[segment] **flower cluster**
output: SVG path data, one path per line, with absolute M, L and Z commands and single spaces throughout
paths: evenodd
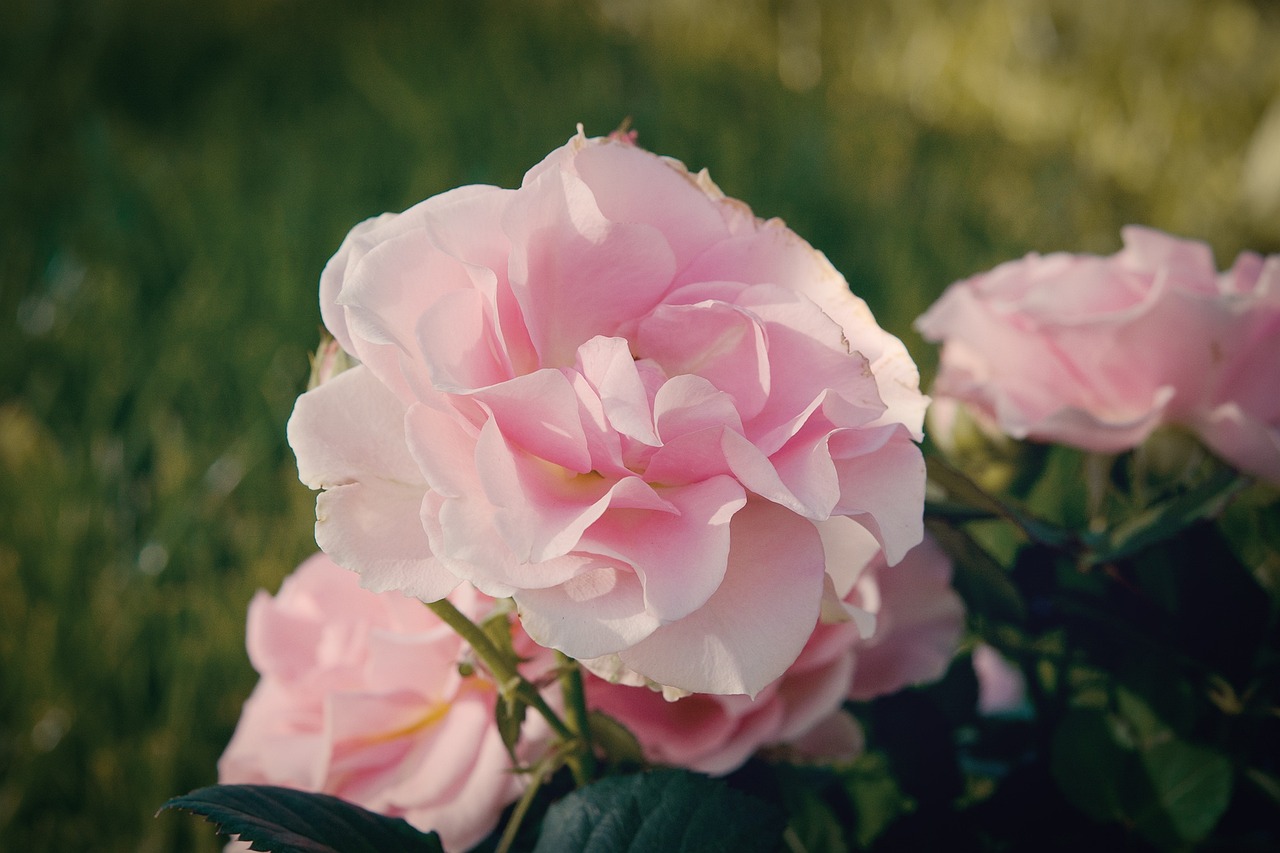
M 249 607 L 248 651 L 261 679 L 219 764 L 220 780 L 323 792 L 435 833 L 450 851 L 481 843 L 511 808 L 496 850 L 520 847 L 522 821 L 541 810 L 539 847 L 570 848 L 595 829 L 630 850 L 632 829 L 658 845 L 723 832 L 714 814 L 688 824 L 704 793 L 728 810 L 740 792 L 709 776 L 777 773 L 773 785 L 798 776 L 779 763 L 819 763 L 835 799 L 858 796 L 860 772 L 882 800 L 898 789 L 863 754 L 864 732 L 921 738 L 929 757 L 954 745 L 920 820 L 989 795 L 1005 777 L 1056 786 L 1081 811 L 1161 846 L 1202 841 L 1227 809 L 1235 768 L 1268 780 L 1277 769 L 1240 753 L 1237 720 L 1274 719 L 1278 698 L 1240 660 L 1265 661 L 1275 606 L 1274 567 L 1274 489 L 1280 482 L 1280 398 L 1266 379 L 1280 374 L 1280 257 L 1245 253 L 1220 274 L 1206 245 L 1131 226 L 1115 256 L 1032 255 L 952 285 L 916 325 L 943 348 L 932 423 L 945 425 L 932 475 L 929 534 L 924 531 L 923 397 L 914 363 L 821 254 L 776 220 L 762 221 L 700 174 L 638 148 L 630 133 L 589 140 L 580 132 L 527 173 L 520 188 L 464 187 L 356 226 L 323 271 L 320 309 L 330 334 L 287 427 L 302 481 L 317 489 L 317 554 Z M 1118 457 L 1167 425 L 1195 436 L 1244 478 L 1200 453 L 1161 489 L 1146 489 L 1153 451 Z M 788 797 L 790 835 L 841 840 L 834 812 L 874 807 L 863 802 L 827 808 L 825 795 Z M 897 713 L 950 695 L 964 707 L 926 718 L 955 731 L 899 724 Z M 1056 459 L 1020 479 L 993 471 L 986 457 Z M 1218 641 L 1157 652 L 1226 612 Z M 628 824 L 655 798 L 676 813 L 664 830 Z M 1023 438 L 1097 451 L 1097 455 L 1008 452 Z M 985 435 L 979 470 L 964 471 L 964 432 L 976 425 Z M 1180 605 L 1219 585 L 1223 602 L 1188 620 Z M 1046 490 L 1088 503 L 1045 516 L 1034 500 Z M 911 811 L 918 767 L 881 823 Z M 600 781 L 599 772 L 633 765 L 683 768 Z M 1201 809 L 1178 814 L 1191 766 Z M 1167 690 L 1166 674 L 1194 670 L 1201 679 Z M 976 806 L 1023 809 L 1022 793 Z M 928 693 L 882 698 L 947 676 Z M 951 666 L 959 648 L 971 651 L 971 666 Z M 783 843 L 780 823 L 757 849 Z M 545 794 L 570 776 L 578 791 Z M 952 589 L 953 557 L 965 598 Z
M 1230 464 L 1272 483 L 1280 483 L 1280 395 L 1257 377 L 1280 376 L 1280 257 L 1243 252 L 1227 272 L 1217 273 L 1209 246 L 1133 225 L 1123 230 L 1124 249 L 1110 257 L 1032 254 L 952 285 L 916 324 L 926 338 L 943 344 L 940 371 L 932 393 L 964 402 L 1010 437 L 1061 443 L 1095 451 L 1114 452 L 1137 447 L 1158 427 L 1169 423 L 1189 429 Z
M 319 553 L 299 566 L 274 597 L 260 591 L 249 607 L 247 648 L 261 679 L 220 762 L 219 777 L 223 784 L 271 784 L 330 794 L 439 833 L 447 850 L 468 849 L 493 829 L 501 813 L 526 784 L 505 749 L 495 723 L 496 688 L 463 640 L 420 603 L 394 592 L 374 593 L 359 586 L 358 577 Z M 849 759 L 861 752 L 861 730 L 841 705 L 847 697 L 864 699 L 938 677 L 952 656 L 963 626 L 963 609 L 950 584 L 950 562 L 928 538 L 890 570 L 869 533 L 859 545 L 869 558 L 849 593 L 849 602 L 878 617 L 876 631 L 865 640 L 853 621 L 817 628 L 797 661 L 755 698 L 698 694 L 671 701 L 645 686 L 626 686 L 588 675 L 589 704 L 630 728 L 650 761 L 713 773 L 729 773 L 766 746 L 780 746 L 807 759 Z M 523 764 L 532 764 L 544 750 L 547 731 L 534 716 L 526 724 L 519 747 Z M 450 597 L 463 613 L 479 619 L 493 608 L 493 601 L 462 586 Z M 521 651 L 537 651 L 515 624 L 513 644 Z

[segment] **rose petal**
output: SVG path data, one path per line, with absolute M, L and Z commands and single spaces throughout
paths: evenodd
M 734 516 L 728 571 L 716 592 L 703 607 L 679 621 L 663 626 L 642 642 L 619 654 L 626 665 L 658 682 L 693 692 L 756 694 L 795 660 L 817 621 L 825 566 L 822 544 L 812 523 L 772 504 L 751 502 Z

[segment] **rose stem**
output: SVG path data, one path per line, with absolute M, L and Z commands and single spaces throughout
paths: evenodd
M 540 713 L 560 738 L 567 741 L 575 740 L 575 734 L 548 705 L 534 686 L 519 674 L 514 663 L 503 656 L 480 628 L 446 599 L 433 602 L 426 602 L 426 606 L 465 640 L 489 670 L 500 690 L 504 692 L 514 683 L 519 698 Z
M 570 760 L 571 768 L 579 785 L 591 780 L 595 773 L 595 758 L 591 735 L 589 717 L 586 701 L 582 671 L 578 662 L 558 650 L 556 654 L 559 664 L 559 679 L 565 703 L 565 709 L 570 727 L 577 732 L 582 746 Z

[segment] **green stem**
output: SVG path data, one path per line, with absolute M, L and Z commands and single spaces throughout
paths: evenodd
M 545 701 L 536 688 L 519 674 L 514 662 L 504 657 L 480 628 L 445 598 L 438 601 L 427 603 L 427 607 L 465 640 L 488 669 L 498 686 L 500 692 L 504 694 L 514 686 L 517 696 L 541 715 L 560 738 L 571 741 L 577 738 L 575 734 Z
M 581 667 L 575 660 L 558 651 L 559 678 L 569 725 L 577 734 L 581 747 L 569 759 L 570 767 L 579 786 L 586 784 L 595 776 L 595 758 Z
M 539 762 L 530 774 L 530 780 L 528 785 L 514 808 L 494 853 L 508 853 L 515 841 L 520 827 L 540 788 L 563 762 L 563 755 L 559 750 L 553 750 Z

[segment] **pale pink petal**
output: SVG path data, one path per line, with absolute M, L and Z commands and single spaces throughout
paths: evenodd
M 728 569 L 719 588 L 703 607 L 683 619 L 660 628 L 653 635 L 620 655 L 626 666 L 663 684 L 694 692 L 756 694 L 795 660 L 817 621 L 825 566 L 822 544 L 812 523 L 782 508 L 752 501 L 734 516 Z
M 668 288 L 676 265 L 669 246 L 658 230 L 640 223 L 611 223 L 601 214 L 586 184 L 568 173 L 546 173 L 524 187 L 504 216 L 504 229 L 514 245 L 509 267 L 509 278 L 543 368 L 573 365 L 576 348 L 597 335 L 611 335 L 625 322 L 645 313 L 657 304 Z M 600 281 L 609 281 L 608 289 L 601 289 Z
M 793 676 L 785 679 L 779 688 L 779 698 L 784 709 L 783 722 L 776 736 L 778 741 L 791 741 L 799 738 L 839 708 L 849 689 L 854 670 L 853 655 L 840 655 L 822 667 L 804 670 L 804 677 Z
M 451 713 L 450 705 L 431 701 L 414 691 L 385 694 L 369 692 L 340 692 L 327 697 L 327 741 L 330 746 L 329 761 L 325 771 L 325 792 L 363 803 L 373 810 L 384 809 L 389 805 L 389 792 L 415 769 L 418 762 L 408 760 L 420 746 L 420 735 L 440 725 Z M 466 773 L 466 763 L 440 767 L 436 778 L 445 785 Z M 474 738 L 459 741 L 475 749 Z
M 219 781 L 224 784 L 268 784 L 312 790 L 317 790 L 323 779 L 324 750 L 318 733 L 309 727 L 295 725 L 297 694 L 286 686 L 265 680 L 257 686 L 245 704 L 240 722 L 217 765 Z M 318 706 L 312 716 L 318 720 L 320 715 Z
M 299 397 L 287 426 L 289 442 L 297 457 L 300 481 L 312 488 L 322 488 L 368 478 L 384 479 L 405 484 L 422 485 L 423 481 L 404 441 L 405 405 L 363 366 L 357 365 Z
M 422 313 L 415 330 L 418 345 L 433 386 L 442 391 L 458 393 L 495 384 L 509 378 L 510 367 L 498 358 L 498 349 L 486 311 L 483 295 L 476 290 L 458 290 L 443 295 Z
M 633 145 L 609 143 L 585 147 L 573 160 L 573 167 L 590 189 L 602 214 L 613 222 L 650 222 L 660 229 L 674 256 L 676 269 L 685 266 L 707 246 L 727 236 L 728 232 L 717 204 L 698 187 L 683 166 L 658 157 Z
M 438 832 L 443 846 L 448 851 L 470 850 L 493 831 L 505 806 L 516 799 L 526 783 L 525 778 L 512 771 L 506 750 L 495 730 L 491 730 L 481 743 L 480 751 L 469 764 L 470 771 L 449 799 L 430 809 L 404 808 L 405 819 L 422 829 Z
M 950 585 L 951 567 L 949 559 L 932 538 L 927 538 L 897 565 L 880 567 L 863 577 L 858 586 L 874 585 L 879 598 L 876 634 L 858 649 L 857 663 L 849 696 L 856 700 L 864 700 L 895 691 L 905 686 L 934 680 L 944 673 L 953 656 L 964 627 L 965 615 L 963 604 Z
M 769 399 L 771 382 L 768 347 L 762 325 L 748 312 L 723 302 L 708 301 L 692 305 L 661 305 L 639 322 L 634 339 L 638 355 L 655 360 L 671 378 L 686 374 L 700 377 L 731 397 L 739 420 L 745 420 L 755 416 Z
M 845 598 L 866 569 L 880 552 L 880 545 L 872 533 L 859 523 L 847 517 L 836 516 L 816 524 L 822 541 L 826 558 L 826 572 L 833 579 L 835 591 L 841 599 Z
M 894 564 L 923 538 L 923 516 L 908 509 L 922 505 L 925 485 L 925 467 L 920 448 L 912 442 L 904 427 L 878 427 L 876 431 L 842 431 L 831 436 L 830 444 L 836 463 L 841 489 L 841 499 L 834 512 L 852 517 L 871 531 L 881 543 L 890 564 Z
M 461 580 L 435 561 L 419 517 L 425 490 L 383 481 L 333 486 L 317 498 L 316 540 L 318 545 L 338 563 L 360 573 L 363 587 L 375 591 L 398 590 L 426 601 L 434 601 L 447 595 Z
M 639 477 L 631 476 L 612 482 L 595 473 L 577 474 L 512 448 L 491 420 L 481 431 L 476 448 L 477 467 L 486 495 L 495 508 L 494 524 L 506 544 L 521 562 L 536 563 L 564 555 L 575 549 L 584 531 L 610 508 L 646 510 L 659 514 L 647 517 L 655 519 L 679 511 Z
M 597 394 L 609 424 L 621 434 L 647 445 L 656 446 L 660 443 L 654 429 L 654 419 L 645 385 L 627 341 L 623 338 L 597 336 L 584 343 L 578 350 L 576 363 L 579 370 Z
M 615 558 L 633 567 L 643 586 L 646 610 L 663 622 L 681 619 L 704 605 L 721 584 L 729 560 L 731 519 L 747 503 L 743 488 L 732 477 L 720 476 L 698 483 L 662 489 L 661 497 L 677 509 L 677 514 L 643 509 L 612 509 L 589 528 L 580 544 L 583 550 Z
M 577 659 L 593 658 L 615 653 L 644 639 L 661 624 L 660 620 L 646 610 L 644 591 L 640 581 L 631 569 L 598 558 L 565 583 L 545 588 L 517 590 L 515 596 L 522 624 L 529 636 L 545 647 L 558 649 Z
M 513 444 L 533 455 L 577 474 L 584 474 L 592 470 L 590 454 L 579 411 L 577 395 L 569 378 L 559 370 L 544 369 L 492 386 L 474 391 L 470 396 L 484 405 L 508 444 Z
M 413 731 L 402 734 L 413 739 L 413 753 L 394 782 L 386 778 L 380 794 L 392 811 L 403 813 L 417 804 L 438 802 L 457 808 L 461 790 L 475 771 L 474 765 L 489 738 L 496 735 L 493 717 L 496 692 L 491 685 L 471 679 L 461 688 L 450 692 L 448 705 L 426 705 L 419 700 L 419 716 L 408 721 Z M 487 786 L 501 793 L 507 787 L 486 776 Z
M 1275 485 L 1280 485 L 1280 424 L 1267 424 L 1246 415 L 1238 404 L 1230 403 L 1217 407 L 1197 422 L 1196 427 L 1206 444 L 1219 456 L 1242 471 Z
M 788 744 L 794 752 L 803 757 L 823 761 L 852 761 L 865 751 L 865 736 L 859 723 L 847 711 L 839 710 L 825 718 L 803 735 Z
M 294 681 L 311 673 L 317 665 L 315 654 L 323 631 L 323 625 L 318 623 L 310 613 L 291 612 L 290 608 L 274 606 L 274 599 L 263 590 L 259 590 L 251 601 L 247 620 L 246 645 L 250 661 L 259 673 L 269 673 L 283 681 Z M 335 565 L 337 571 L 355 580 L 356 575 Z
M 706 756 L 716 754 L 733 736 L 736 725 L 735 719 L 727 714 L 716 696 L 692 695 L 670 703 L 660 693 L 648 688 L 611 684 L 593 676 L 588 676 L 586 684 L 589 705 L 622 722 L 638 738 L 651 760 L 692 767 Z
M 1144 271 L 1174 270 L 1180 279 L 1179 285 L 1211 293 L 1216 279 L 1216 269 L 1211 248 L 1204 242 L 1177 238 L 1148 227 L 1129 225 L 1121 229 L 1124 248 L 1117 257 L 1122 263 Z

